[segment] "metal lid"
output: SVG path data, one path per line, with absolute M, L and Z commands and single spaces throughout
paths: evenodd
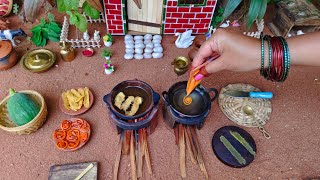
M 8 55 L 12 50 L 12 46 L 10 42 L 8 41 L 0 41 L 0 58 L 2 58 Z
M 20 62 L 22 67 L 32 72 L 43 72 L 51 68 L 54 63 L 56 59 L 55 54 L 49 50 L 47 49 L 36 49 L 31 51 L 30 51 L 23 56 Z

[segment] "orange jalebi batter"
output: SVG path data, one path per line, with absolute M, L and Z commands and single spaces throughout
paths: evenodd
M 201 70 L 195 70 L 197 71 L 192 71 L 190 74 L 190 75 L 187 85 L 186 91 L 186 95 L 183 99 L 183 103 L 186 105 L 190 105 L 192 102 L 192 98 L 188 96 L 192 93 L 192 91 L 198 86 L 196 85 L 200 84 L 201 80 L 196 80 L 195 77 L 200 71 Z

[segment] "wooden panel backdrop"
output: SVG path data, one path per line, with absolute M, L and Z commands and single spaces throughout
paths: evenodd
M 141 9 L 139 9 L 137 5 L 134 1 L 135 0 L 128 0 L 127 2 L 128 26 L 128 30 L 131 31 L 135 31 L 145 33 L 161 34 L 162 12 L 162 0 L 141 0 Z

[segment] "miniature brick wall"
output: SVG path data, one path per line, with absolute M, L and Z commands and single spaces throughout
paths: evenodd
M 215 8 L 217 0 L 207 0 L 205 5 L 201 6 L 178 6 L 178 0 L 165 0 L 164 3 L 164 9 L 163 9 L 165 17 L 163 17 L 163 26 L 162 33 L 167 34 L 173 34 L 177 32 L 183 32 L 192 29 L 194 34 L 203 34 L 207 32 L 210 26 L 212 18 Z M 113 35 L 122 35 L 126 34 L 127 29 L 126 20 L 125 0 L 104 0 L 105 11 L 107 30 Z
M 124 0 L 104 0 L 105 11 L 107 30 L 113 35 L 122 35 L 126 33 L 126 21 L 122 18 L 124 17 L 123 13 L 125 13 L 123 11 L 125 7 L 124 2 Z
M 178 6 L 178 0 L 167 0 L 166 5 L 166 11 L 164 21 L 164 34 L 173 34 L 177 32 L 183 32 L 187 30 L 193 30 L 193 34 L 202 34 L 207 33 L 211 23 L 212 17 L 213 16 L 216 4 L 216 0 L 207 0 L 206 5 L 193 7 L 191 6 Z

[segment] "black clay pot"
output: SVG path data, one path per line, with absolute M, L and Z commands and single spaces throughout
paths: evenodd
M 138 80 L 128 80 L 122 82 L 115 86 L 109 94 L 105 95 L 103 99 L 107 106 L 115 116 L 123 120 L 131 120 L 138 119 L 145 116 L 152 111 L 153 107 L 157 105 L 159 102 L 160 96 L 158 93 L 154 92 L 152 88 L 146 83 L 142 81 Z M 125 112 L 119 109 L 115 106 L 114 105 L 114 100 L 116 96 L 119 92 L 123 92 L 126 96 L 139 96 L 143 98 L 143 102 L 135 116 L 127 116 L 124 114 Z
M 186 94 L 187 81 L 183 81 L 175 84 L 169 88 L 168 92 L 164 91 L 162 94 L 163 99 L 165 103 L 164 112 L 164 118 L 168 125 L 173 128 L 176 122 L 177 123 L 189 125 L 198 125 L 198 128 L 201 128 L 207 116 L 211 109 L 211 102 L 215 100 L 218 96 L 218 92 L 215 88 L 211 88 L 207 90 L 201 85 L 198 85 L 195 89 L 190 95 L 193 101 L 190 105 L 184 105 L 183 100 Z M 214 96 L 211 98 L 209 94 L 210 92 L 214 92 Z

